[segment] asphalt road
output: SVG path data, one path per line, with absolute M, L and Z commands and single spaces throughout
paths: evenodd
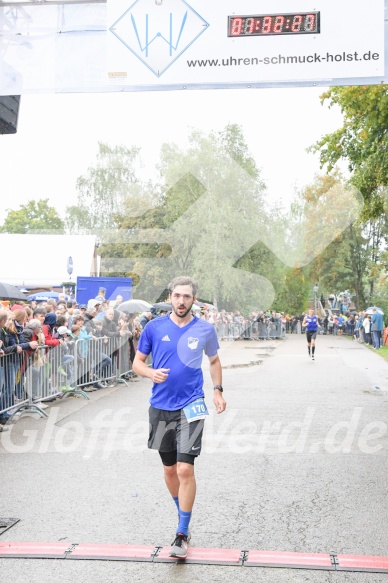
M 346 338 L 318 336 L 315 363 L 308 358 L 305 335 L 293 335 L 282 341 L 242 341 L 222 343 L 220 354 L 224 369 L 224 382 L 227 411 L 221 415 L 214 415 L 211 402 L 212 392 L 208 366 L 204 365 L 207 401 L 211 414 L 206 423 L 203 451 L 196 463 L 198 490 L 192 523 L 192 547 L 205 547 L 388 556 L 388 510 L 387 501 L 388 479 L 388 365 L 378 354 Z M 0 434 L 1 475 L 0 490 L 0 517 L 17 517 L 22 520 L 0 537 L 0 543 L 7 541 L 170 545 L 176 526 L 176 509 L 164 485 L 159 455 L 146 449 L 147 415 L 150 381 L 145 379 L 92 393 L 90 401 L 75 397 L 51 404 L 47 421 L 34 415 L 24 416 L 8 431 Z M 336 572 L 271 568 L 136 563 L 115 561 L 96 561 L 0 559 L 0 582 L 35 583 L 60 583 L 189 582 L 317 582 L 388 583 L 388 574 Z

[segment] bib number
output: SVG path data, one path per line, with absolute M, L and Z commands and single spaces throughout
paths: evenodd
M 209 415 L 205 402 L 203 398 L 199 398 L 189 404 L 183 408 L 188 423 L 199 420 L 204 419 Z

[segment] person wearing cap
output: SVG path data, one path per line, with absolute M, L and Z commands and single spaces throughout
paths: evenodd
M 102 299 L 102 301 L 104 301 L 106 297 L 106 291 L 107 291 L 105 287 L 101 287 L 101 285 L 98 289 L 98 292 L 97 297 L 101 297 Z
M 95 335 L 96 328 L 95 327 L 95 319 L 98 313 L 101 302 L 100 302 L 95 299 L 89 299 L 86 312 L 84 313 L 85 327 L 88 333 Z
M 10 309 L 11 309 L 12 313 L 13 312 L 17 310 L 21 310 L 24 309 L 25 306 L 20 304 L 13 304 Z
M 55 313 L 49 312 L 45 316 L 42 328 L 45 338 L 45 342 L 46 346 L 51 347 L 55 347 L 63 343 L 63 339 L 57 339 L 55 336 L 55 328 L 57 317 Z
M 92 298 L 88 300 L 87 305 L 87 311 L 90 311 L 94 309 L 95 308 L 97 312 L 99 307 L 103 300 L 104 299 Z

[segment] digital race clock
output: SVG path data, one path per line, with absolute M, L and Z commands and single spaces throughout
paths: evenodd
M 320 33 L 320 12 L 310 12 L 306 13 L 276 14 L 233 16 L 228 16 L 228 37 L 234 37 L 260 36 L 273 35 L 283 35 L 312 34 Z

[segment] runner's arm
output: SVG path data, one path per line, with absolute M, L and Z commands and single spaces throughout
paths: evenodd
M 214 386 L 218 385 L 222 385 L 222 369 L 220 359 L 217 353 L 214 357 L 209 357 L 210 367 L 210 373 Z M 222 392 L 217 389 L 213 390 L 213 402 L 216 408 L 217 413 L 221 413 L 225 410 L 226 406 L 226 402 L 223 397 Z
M 170 369 L 163 369 L 165 368 L 158 369 L 154 369 L 149 367 L 146 363 L 147 355 L 137 351 L 133 362 L 132 369 L 135 373 L 141 376 L 146 377 L 151 379 L 154 383 L 159 384 L 165 381 L 168 377 L 168 373 Z

